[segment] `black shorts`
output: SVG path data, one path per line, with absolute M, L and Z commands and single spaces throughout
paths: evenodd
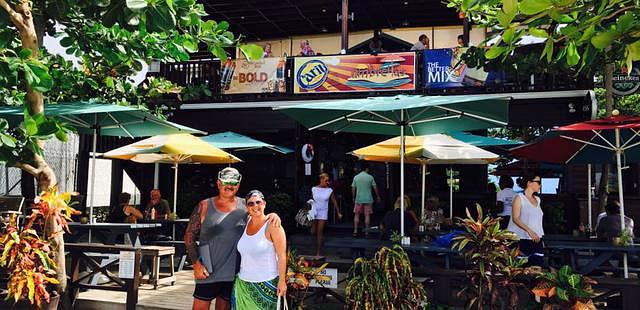
M 219 297 L 227 301 L 230 301 L 233 288 L 233 280 L 228 282 L 199 283 L 196 283 L 194 292 L 193 297 L 200 300 L 209 301 Z

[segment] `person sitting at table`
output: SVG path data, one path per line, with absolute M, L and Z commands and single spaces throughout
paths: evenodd
M 114 223 L 136 223 L 138 219 L 142 219 L 143 215 L 138 209 L 134 207 L 129 204 L 131 197 L 130 193 L 122 192 L 119 196 L 118 205 L 112 208 L 108 217 L 109 222 Z
M 398 197 L 394 204 L 394 210 L 390 211 L 386 213 L 381 224 L 380 225 L 380 229 L 383 231 L 382 238 L 388 241 L 393 233 L 393 232 L 400 233 L 401 228 L 400 197 Z M 409 210 L 411 204 L 410 199 L 408 195 L 404 195 L 404 230 L 406 235 L 410 234 L 415 228 L 418 222 L 416 214 L 413 211 Z
M 616 201 L 610 201 L 605 207 L 607 215 L 598 222 L 596 229 L 596 233 L 598 238 L 607 239 L 615 237 L 619 237 L 621 233 L 621 229 L 620 206 Z M 633 236 L 633 229 L 634 223 L 632 219 L 626 216 L 625 217 L 625 230 Z
M 161 198 L 161 193 L 159 189 L 153 189 L 150 193 L 150 197 L 151 199 L 147 205 L 145 209 L 144 218 L 148 220 L 167 219 L 171 211 L 169 204 L 167 200 Z M 152 210 L 155 210 L 155 217 L 156 218 L 152 219 Z
M 544 245 L 541 239 L 544 235 L 543 224 L 543 212 L 541 208 L 541 199 L 535 194 L 540 192 L 541 188 L 541 179 L 539 175 L 528 173 L 518 179 L 518 185 L 525 191 L 516 195 L 513 200 L 512 207 L 512 213 L 507 230 L 515 233 L 519 240 L 518 246 L 521 256 L 528 258 L 528 266 L 538 266 L 542 267 L 544 263 Z

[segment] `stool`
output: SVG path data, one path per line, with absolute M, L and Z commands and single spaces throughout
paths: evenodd
M 152 258 L 152 263 L 151 272 L 148 280 L 144 280 L 141 282 L 153 284 L 155 290 L 159 284 L 171 283 L 169 284 L 174 285 L 176 278 L 174 271 L 174 260 L 175 248 L 168 246 L 155 246 L 152 245 L 148 246 L 144 246 L 140 247 L 142 256 L 147 256 Z M 167 276 L 166 274 L 161 277 L 160 272 L 160 262 L 162 258 L 167 256 L 169 257 L 170 263 L 169 273 Z

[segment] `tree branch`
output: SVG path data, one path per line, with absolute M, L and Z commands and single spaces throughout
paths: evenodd
M 20 162 L 16 162 L 15 167 L 19 168 L 25 171 L 34 176 L 37 176 L 40 172 L 40 170 L 36 168 L 29 164 Z M 0 0 L 0 1 L 4 1 L 2 0 Z
M 21 15 L 14 10 L 5 0 L 0 0 L 0 7 L 1 7 L 6 11 L 10 18 L 12 20 L 16 27 L 20 28 L 24 28 L 25 27 L 22 15 Z
M 604 21 L 612 18 L 623 12 L 627 11 L 627 10 L 635 8 L 635 6 L 631 5 L 632 6 L 627 6 L 620 9 L 608 15 L 601 20 L 602 21 Z

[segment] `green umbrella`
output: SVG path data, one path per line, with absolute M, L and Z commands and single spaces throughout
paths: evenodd
M 229 131 L 201 137 L 203 140 L 219 148 L 229 150 L 240 151 L 262 149 L 267 149 L 284 154 L 292 153 L 294 150 L 284 147 L 278 146 L 254 139 L 231 131 Z
M 495 146 L 509 147 L 523 144 L 525 142 L 514 140 L 476 135 L 465 132 L 453 132 L 447 134 L 454 138 L 477 147 L 497 147 Z
M 478 96 L 472 95 L 450 96 L 398 95 L 389 97 L 372 97 L 360 99 L 330 100 L 321 100 L 311 103 L 287 107 L 276 108 L 300 122 L 310 130 L 319 129 L 337 132 L 349 132 L 394 135 L 401 135 L 400 152 L 404 155 L 400 157 L 400 197 L 404 197 L 404 173 L 405 135 L 422 135 L 458 131 L 474 130 L 507 125 L 509 97 L 501 96 Z M 404 235 L 404 212 L 400 212 L 401 216 L 401 235 Z M 404 199 L 400 199 L 402 211 L 404 209 Z
M 97 143 L 97 136 L 142 137 L 164 134 L 187 133 L 197 133 L 204 134 L 204 132 L 158 118 L 147 111 L 141 110 L 134 107 L 101 103 L 97 101 L 81 101 L 68 103 L 48 104 L 44 108 L 47 115 L 69 123 L 81 134 L 93 134 L 92 161 L 91 178 L 95 181 L 95 163 Z M 24 107 L 5 106 L 0 108 L 0 117 L 6 119 L 11 124 L 16 125 L 23 121 Z M 93 221 L 94 182 L 92 182 L 91 191 L 91 197 L 89 205 L 90 215 L 90 220 Z

